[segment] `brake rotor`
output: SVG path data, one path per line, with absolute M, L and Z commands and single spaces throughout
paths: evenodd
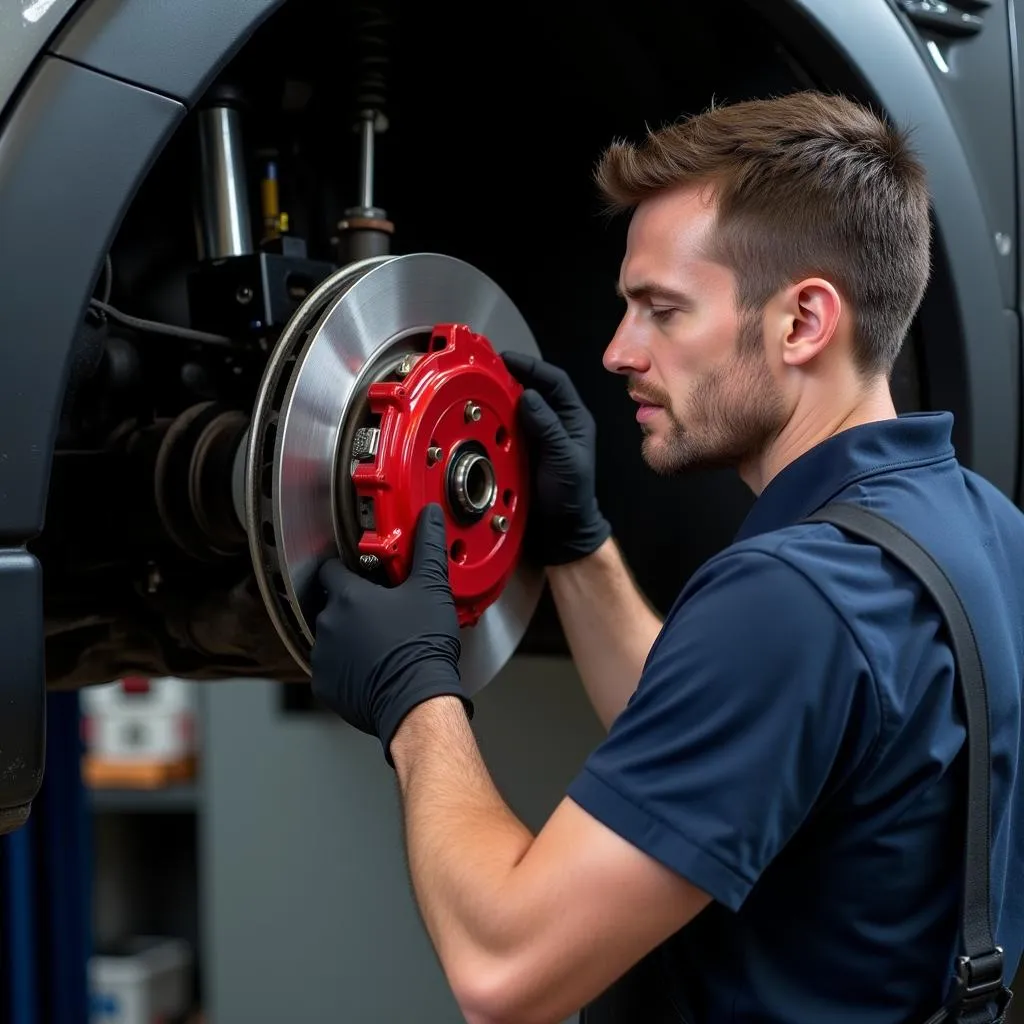
M 296 662 L 309 674 L 316 611 L 321 603 L 316 573 L 324 559 L 339 555 L 348 566 L 388 585 L 400 582 L 408 574 L 418 513 L 427 502 L 438 501 L 445 512 L 450 578 L 461 630 L 463 686 L 471 695 L 488 683 L 514 653 L 536 608 L 543 582 L 542 572 L 519 558 L 528 504 L 528 463 L 514 412 L 520 388 L 498 355 L 503 349 L 540 355 L 529 327 L 511 300 L 490 278 L 463 261 L 437 254 L 376 257 L 343 267 L 309 295 L 280 338 L 264 374 L 251 425 L 246 462 L 246 518 L 255 575 L 274 625 Z

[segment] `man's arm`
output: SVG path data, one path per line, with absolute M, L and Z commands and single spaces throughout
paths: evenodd
M 591 701 L 602 723 L 608 728 L 624 707 L 637 686 L 645 661 L 663 623 L 638 590 L 613 538 L 609 538 L 592 555 L 568 564 L 548 567 L 547 573 L 552 592 L 571 653 Z
M 773 553 L 742 550 L 713 559 L 695 578 L 644 668 L 644 680 L 536 839 L 505 806 L 484 768 L 467 719 L 473 710 L 459 683 L 459 626 L 448 578 L 445 522 L 439 505 L 428 505 L 419 517 L 409 577 L 394 588 L 376 585 L 331 559 L 319 571 L 329 599 L 319 615 L 312 659 L 314 693 L 355 727 L 378 736 L 400 780 L 411 874 L 419 906 L 454 992 L 471 1024 L 557 1022 L 600 994 L 644 956 L 689 923 L 711 901 L 737 912 L 771 861 L 803 824 L 830 780 L 851 776 L 873 752 L 881 725 L 881 708 L 871 666 L 845 620 L 811 580 Z M 815 643 L 794 642 L 794 627 Z
M 469 1024 L 544 1024 L 561 1021 L 604 990 L 638 960 L 689 921 L 710 901 L 704 893 L 606 828 L 570 800 L 564 800 L 535 839 L 499 796 L 483 763 L 460 701 L 440 696 L 418 706 L 405 718 L 390 746 L 402 794 L 411 878 L 423 918 L 458 1003 Z
M 535 469 L 528 534 L 531 557 L 545 565 L 564 632 L 592 704 L 607 729 L 622 710 L 637 685 L 646 658 L 662 624 L 637 590 L 612 536 L 611 525 L 600 512 L 595 493 L 596 426 L 564 370 L 528 356 L 504 352 L 505 363 L 525 387 L 519 406 L 521 424 L 530 447 Z

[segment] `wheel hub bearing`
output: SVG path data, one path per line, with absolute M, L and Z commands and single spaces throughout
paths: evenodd
M 418 514 L 428 502 L 439 502 L 445 514 L 450 579 L 461 631 L 463 684 L 470 695 L 486 685 L 513 654 L 539 601 L 543 575 L 520 558 L 529 500 L 529 468 L 515 413 L 521 389 L 498 354 L 503 349 L 540 355 L 531 332 L 511 300 L 490 278 L 461 261 L 435 253 L 361 260 L 334 273 L 307 298 L 285 330 L 267 366 L 254 413 L 247 450 L 245 491 L 247 529 L 257 580 L 275 628 L 297 662 L 308 673 L 319 594 L 316 573 L 324 559 L 338 555 L 351 568 L 391 586 L 408 576 Z

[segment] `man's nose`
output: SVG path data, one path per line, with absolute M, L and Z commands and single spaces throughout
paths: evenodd
M 640 339 L 635 325 L 631 322 L 632 318 L 627 314 L 623 319 L 605 350 L 602 363 L 608 371 L 621 374 L 644 373 L 650 369 L 650 359 L 646 348 Z

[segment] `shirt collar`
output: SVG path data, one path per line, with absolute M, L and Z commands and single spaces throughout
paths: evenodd
M 919 412 L 849 428 L 820 443 L 790 463 L 769 482 L 748 513 L 735 539 L 739 541 L 796 523 L 819 509 L 852 483 L 869 476 L 953 457 L 955 453 L 951 439 L 953 416 L 948 412 Z

